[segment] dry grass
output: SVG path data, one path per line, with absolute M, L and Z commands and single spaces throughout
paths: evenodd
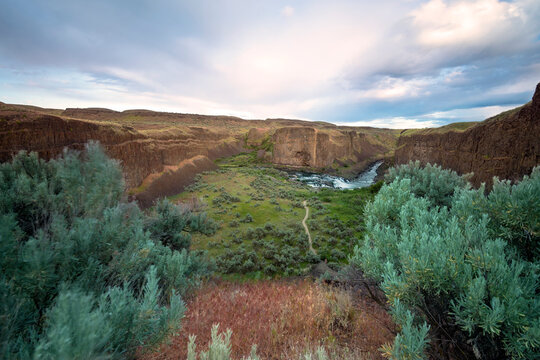
M 393 324 L 389 316 L 380 307 L 358 294 L 352 295 L 347 292 L 308 281 L 260 281 L 244 283 L 223 282 L 205 285 L 188 303 L 188 308 L 180 334 L 173 338 L 170 344 L 162 346 L 156 353 L 144 355 L 144 359 L 186 359 L 188 338 L 191 333 L 197 336 L 197 348 L 205 350 L 209 340 L 211 327 L 215 323 L 219 323 L 222 330 L 229 328 L 233 331 L 231 339 L 233 358 L 240 358 L 249 354 L 252 344 L 257 344 L 257 354 L 264 359 L 295 359 L 307 349 L 313 350 L 322 344 L 334 358 L 377 359 L 381 357 L 377 349 L 385 343 L 392 341 Z

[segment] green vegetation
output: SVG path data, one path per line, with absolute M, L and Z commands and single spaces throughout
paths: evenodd
M 480 123 L 481 122 L 457 122 L 435 128 L 413 129 L 409 129 L 402 132 L 400 136 L 408 136 L 418 134 L 422 135 L 433 134 L 439 134 L 448 132 L 452 131 L 453 132 L 462 132 Z
M 161 201 L 144 214 L 135 204 L 125 202 L 122 175 L 117 163 L 107 158 L 97 144 L 89 144 L 83 153 L 66 151 L 57 160 L 43 161 L 34 154 L 20 153 L 10 163 L 0 164 L 0 320 L 0 357 L 8 359 L 83 359 L 132 357 L 160 344 L 179 328 L 185 308 L 181 297 L 190 293 L 215 267 L 220 275 L 239 279 L 306 275 L 315 263 L 323 261 L 336 271 L 349 262 L 381 286 L 400 331 L 392 344 L 382 347 L 385 355 L 395 359 L 425 358 L 429 347 L 441 353 L 453 352 L 465 357 L 530 359 L 540 352 L 540 300 L 538 296 L 540 275 L 540 167 L 518 184 L 495 180 L 492 191 L 471 188 L 466 177 L 436 166 L 411 163 L 390 169 L 385 180 L 368 188 L 352 190 L 314 189 L 290 179 L 287 173 L 261 165 L 254 152 L 220 160 L 218 170 L 201 174 L 185 192 Z M 230 333 L 219 334 L 216 326 L 208 352 L 197 355 L 193 339 L 189 342 L 188 359 L 230 359 Z M 310 208 L 307 222 L 315 252 L 311 252 L 302 221 L 305 215 L 304 200 Z M 306 354 L 304 358 L 327 358 L 321 349 L 317 355 Z M 255 348 L 250 359 L 258 359 Z
M 391 306 L 394 318 L 401 329 L 392 346 L 384 347 L 385 354 L 396 359 L 425 358 L 425 350 L 431 339 L 441 339 L 432 342 L 432 346 L 441 346 L 443 354 L 452 350 L 467 358 L 500 358 L 531 359 L 540 352 L 540 300 L 538 296 L 540 269 L 538 246 L 540 231 L 540 168 L 534 169 L 531 175 L 518 184 L 496 181 L 491 192 L 485 196 L 485 189 L 471 190 L 465 180 L 453 172 L 434 166 L 422 168 L 413 162 L 390 171 L 389 184 L 383 186 L 373 202 L 368 205 L 365 212 L 367 232 L 364 242 L 356 247 L 352 262 L 363 270 L 367 276 L 379 282 Z
M 348 190 L 314 189 L 290 179 L 287 173 L 268 167 L 262 167 L 253 152 L 218 161 L 220 170 L 205 173 L 197 177 L 196 182 L 171 200 L 192 203 L 193 207 L 207 213 L 209 217 L 220 223 L 220 227 L 212 237 L 199 234 L 193 237 L 193 248 L 205 250 L 216 260 L 218 270 L 223 274 L 241 274 L 248 277 L 261 277 L 279 275 L 289 276 L 306 274 L 313 264 L 323 260 L 336 269 L 347 262 L 347 258 L 352 252 L 354 245 L 362 235 L 364 230 L 362 219 L 358 217 L 366 203 L 373 198 L 381 184 L 365 189 Z M 301 203 L 307 199 L 311 214 L 307 222 L 317 254 L 310 253 L 308 239 L 301 224 L 306 212 Z
M 149 348 L 159 343 L 179 327 L 184 308 L 181 297 L 194 287 L 208 271 L 201 254 L 189 251 L 190 232 L 211 234 L 217 225 L 202 214 L 195 214 L 162 200 L 150 214 L 143 214 L 136 205 L 122 201 L 124 188 L 121 171 L 116 161 L 108 159 L 97 145 L 89 143 L 83 153 L 65 151 L 61 158 L 47 162 L 39 159 L 36 154 L 19 153 L 11 162 L 0 165 L 0 318 L 0 357 L 4 359 L 85 359 L 130 357 L 142 347 Z

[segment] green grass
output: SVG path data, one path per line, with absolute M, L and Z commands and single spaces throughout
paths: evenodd
M 258 265 L 253 271 L 241 270 L 231 272 L 228 277 L 259 278 L 270 274 L 285 275 L 300 275 L 306 273 L 317 259 L 308 254 L 307 237 L 301 224 L 306 212 L 301 201 L 307 200 L 310 207 L 308 226 L 314 241 L 313 245 L 320 257 L 336 267 L 347 262 L 347 258 L 356 243 L 363 235 L 363 210 L 366 202 L 372 199 L 380 186 L 353 190 L 314 189 L 297 181 L 290 180 L 288 174 L 270 167 L 262 167 L 254 153 L 245 153 L 230 158 L 217 160 L 220 169 L 197 176 L 196 183 L 187 188 L 185 192 L 169 198 L 173 201 L 191 204 L 198 211 L 203 211 L 222 225 L 213 236 L 198 234 L 192 238 L 192 247 L 197 250 L 206 250 L 211 257 L 217 260 L 218 267 L 227 268 L 225 260 L 240 256 L 235 260 L 240 267 L 251 255 Z M 249 213 L 253 222 L 244 222 Z M 267 267 L 277 265 L 274 271 Z
M 205 248 L 206 241 L 221 241 L 230 237 L 227 230 L 233 229 L 228 224 L 234 220 L 238 221 L 244 219 L 249 214 L 254 218 L 252 223 L 240 223 L 238 227 L 234 228 L 235 232 L 241 232 L 251 227 L 262 226 L 268 222 L 273 223 L 300 223 L 305 213 L 303 209 L 297 209 L 292 207 L 293 200 L 275 197 L 269 191 L 257 189 L 254 185 L 261 181 L 277 194 L 281 191 L 290 191 L 292 187 L 289 181 L 274 170 L 273 175 L 268 175 L 269 169 L 261 169 L 238 167 L 231 165 L 238 161 L 238 158 L 217 171 L 204 173 L 197 184 L 189 190 L 170 198 L 171 200 L 185 202 L 194 198 L 201 204 L 202 208 L 210 217 L 222 222 L 222 228 L 210 239 L 195 239 L 194 247 Z M 241 201 L 226 203 L 216 203 L 222 194 L 226 194 L 236 197 Z M 309 189 L 293 189 L 298 191 L 295 195 L 307 194 Z M 278 206 L 284 210 L 276 211 Z
M 402 132 L 400 136 L 409 136 L 417 134 L 425 135 L 430 134 L 440 134 L 448 132 L 462 132 L 480 123 L 478 122 L 457 122 L 435 128 L 413 129 L 409 129 Z
M 382 181 L 370 187 L 348 190 L 322 189 L 316 193 L 312 193 L 310 198 L 315 199 L 319 199 L 325 206 L 329 210 L 328 215 L 337 218 L 349 226 L 360 225 L 364 208 L 367 202 L 372 200 L 382 185 Z
M 257 157 L 257 151 L 253 151 L 239 154 L 235 156 L 227 158 L 222 158 L 215 160 L 216 164 L 222 168 L 253 167 L 257 165 L 264 165 Z

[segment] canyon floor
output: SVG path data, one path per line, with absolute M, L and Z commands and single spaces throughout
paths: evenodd
M 322 261 L 335 269 L 345 263 L 354 246 L 363 235 L 362 207 L 375 196 L 380 185 L 350 190 L 316 189 L 291 178 L 288 173 L 268 166 L 260 166 L 253 154 L 248 153 L 235 156 L 218 162 L 219 169 L 200 174 L 194 183 L 181 193 L 170 197 L 172 201 L 188 206 L 192 211 L 203 212 L 220 224 L 216 233 L 210 236 L 199 234 L 192 236 L 192 248 L 199 250 L 204 250 L 216 260 L 218 271 L 236 277 L 260 278 L 277 275 L 300 276 L 308 274 L 314 265 Z M 305 221 L 311 236 L 311 243 L 303 226 L 306 213 L 304 202 L 310 207 L 309 218 Z M 311 246 L 316 252 L 310 251 Z
M 265 359 L 285 359 L 298 357 L 307 350 L 314 351 L 321 345 L 335 359 L 382 359 L 379 348 L 393 339 L 395 328 L 385 306 L 378 303 L 361 287 L 345 287 L 326 284 L 317 277 L 332 276 L 345 267 L 354 246 L 363 235 L 362 211 L 365 203 L 373 198 L 381 184 L 354 190 L 317 189 L 291 178 L 288 173 L 258 162 L 254 154 L 247 153 L 218 161 L 218 169 L 197 175 L 196 182 L 169 199 L 196 212 L 204 212 L 220 224 L 217 232 L 210 236 L 199 234 L 192 237 L 192 249 L 206 251 L 211 261 L 216 261 L 216 275 L 186 301 L 188 310 L 179 334 L 155 352 L 143 355 L 142 359 L 170 359 L 185 358 L 190 334 L 197 336 L 197 348 L 204 350 L 209 340 L 212 324 L 220 324 L 221 331 L 232 330 L 231 342 L 234 359 L 249 355 L 252 344 L 257 344 L 257 353 Z

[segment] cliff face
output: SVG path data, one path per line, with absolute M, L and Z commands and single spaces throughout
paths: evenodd
M 258 150 L 262 159 L 281 165 L 308 167 L 314 170 L 345 168 L 353 174 L 370 162 L 383 157 L 386 152 L 395 147 L 397 131 L 385 129 L 339 127 L 327 123 L 285 119 L 245 120 L 234 117 L 168 113 L 143 110 L 131 110 L 120 112 L 102 108 L 72 109 L 46 109 L 25 105 L 12 105 L 0 103 L 0 162 L 7 161 L 20 150 L 35 151 L 43 158 L 57 157 L 65 147 L 81 150 L 88 141 L 93 140 L 101 143 L 110 157 L 120 160 L 129 194 L 145 206 L 151 205 L 154 198 L 176 194 L 192 181 L 196 173 L 215 168 L 212 160 L 233 155 L 248 150 Z
M 346 165 L 358 164 L 382 158 L 391 148 L 376 140 L 373 136 L 354 130 L 328 129 L 320 129 L 305 126 L 303 127 L 288 127 L 277 129 L 273 136 L 273 149 L 272 162 L 277 165 L 297 167 L 306 167 L 318 169 L 329 168 L 335 164 Z
M 483 182 L 491 185 L 493 176 L 497 176 L 502 179 L 519 180 L 524 174 L 529 174 L 534 166 L 540 164 L 540 84 L 538 84 L 531 103 L 526 104 L 522 107 L 496 116 L 478 124 L 462 132 L 428 133 L 419 132 L 409 136 L 401 136 L 398 141 L 398 147 L 395 151 L 395 163 L 400 164 L 406 163 L 412 160 L 419 160 L 423 163 L 436 163 L 445 168 L 450 168 L 461 174 L 474 172 L 472 183 L 477 186 Z
M 136 191 L 135 197 L 146 205 L 150 205 L 152 200 L 159 196 L 171 195 L 180 192 L 196 173 L 212 168 L 214 159 L 233 155 L 243 151 L 243 141 L 235 138 L 226 132 L 217 132 L 195 127 L 187 127 L 184 131 L 173 136 L 165 133 L 157 137 L 149 136 L 130 127 L 111 124 L 103 124 L 64 118 L 11 108 L 2 104 L 0 108 L 0 162 L 7 161 L 20 150 L 35 151 L 43 158 L 52 158 L 61 153 L 64 148 L 82 149 L 85 143 L 91 140 L 99 141 L 104 147 L 110 157 L 120 160 L 127 186 L 131 188 L 137 187 L 147 179 L 145 186 Z M 155 181 L 163 185 L 160 191 L 155 185 L 150 184 Z M 179 172 L 180 168 L 190 171 Z
M 522 107 L 477 124 L 454 124 L 445 128 L 403 131 L 398 140 L 399 130 L 338 126 L 326 123 L 284 119 L 244 120 L 235 117 L 164 113 L 142 110 L 116 111 L 98 108 L 84 109 L 44 109 L 32 106 L 0 104 L 0 162 L 10 160 L 12 155 L 20 150 L 35 151 L 45 158 L 56 157 L 65 147 L 80 149 L 90 140 L 99 141 L 111 157 L 120 160 L 131 195 L 145 206 L 150 205 L 156 197 L 176 194 L 189 184 L 197 173 L 215 168 L 212 160 L 246 151 L 244 146 L 251 150 L 258 150 L 259 157 L 276 165 L 337 172 L 343 175 L 353 175 L 375 160 L 390 159 L 398 164 L 414 160 L 435 163 L 462 173 L 474 172 L 473 183 L 490 182 L 493 176 L 515 180 L 530 172 L 532 167 L 540 163 L 540 83 L 532 102 Z

